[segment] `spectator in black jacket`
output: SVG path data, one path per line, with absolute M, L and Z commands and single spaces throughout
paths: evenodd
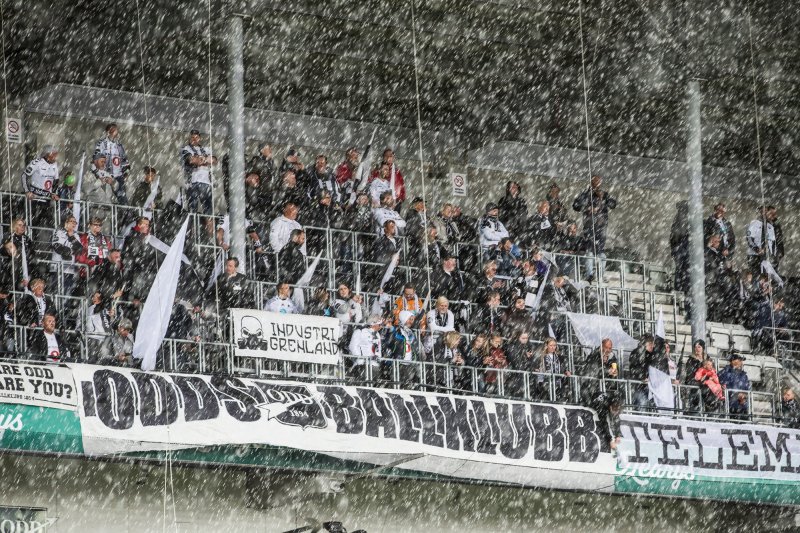
M 633 395 L 632 400 L 637 409 L 642 410 L 649 408 L 648 389 L 649 367 L 657 365 L 660 358 L 655 351 L 654 337 L 648 334 L 642 337 L 638 347 L 630 354 L 627 374 L 629 380 L 644 383 L 642 384 L 633 384 Z
M 125 266 L 125 286 L 131 299 L 144 300 L 147 296 L 155 278 L 158 269 L 157 252 L 148 242 L 148 237 L 150 233 L 150 220 L 146 217 L 139 217 L 130 235 L 126 238 L 123 250 L 123 258 Z
M 491 291 L 486 294 L 483 304 L 477 310 L 471 318 L 471 332 L 476 335 L 480 334 L 499 335 L 502 330 L 502 319 L 499 311 L 500 303 L 500 293 L 496 291 Z
M 94 269 L 88 283 L 88 293 L 92 294 L 97 291 L 101 293 L 104 301 L 110 301 L 121 296 L 123 292 L 125 280 L 120 250 L 115 248 L 109 252 L 108 258 Z
M 16 283 L 17 290 L 21 290 L 27 286 L 32 277 L 37 277 L 40 275 L 39 270 L 39 265 L 36 259 L 35 248 L 32 240 L 26 233 L 27 228 L 24 219 L 18 218 L 13 221 L 12 232 L 5 236 L 2 242 L 4 249 L 4 254 L 13 259 L 13 276 Z M 28 278 L 25 278 L 23 270 L 23 262 L 27 262 Z M 13 243 L 14 248 L 8 247 L 8 242 Z
M 465 299 L 464 291 L 465 287 L 464 278 L 461 272 L 458 270 L 456 258 L 450 254 L 445 254 L 442 258 L 440 265 L 434 269 L 431 275 L 431 280 L 432 288 L 431 293 L 433 297 L 443 296 L 452 302 Z
M 498 203 L 501 221 L 515 240 L 520 240 L 525 228 L 525 224 L 528 218 L 528 210 L 526 201 L 522 195 L 522 189 L 518 182 L 514 181 L 507 181 L 505 196 Z
M 586 247 L 584 239 L 578 232 L 578 228 L 576 222 L 569 222 L 562 231 L 557 234 L 552 245 L 552 249 L 555 253 L 576 256 L 583 255 L 586 251 Z M 575 258 L 562 256 L 556 256 L 556 263 L 561 273 L 571 277 L 576 267 Z
M 601 345 L 590 354 L 585 364 L 582 374 L 586 379 L 581 381 L 581 392 L 583 404 L 597 409 L 605 404 L 603 397 L 603 382 L 607 380 L 617 380 L 620 376 L 617 358 L 613 351 L 613 343 L 611 339 L 606 338 L 601 341 Z M 611 392 L 618 390 L 617 381 L 605 382 L 605 390 Z
M 719 253 L 726 258 L 732 257 L 735 248 L 736 242 L 732 224 L 725 218 L 726 212 L 726 207 L 724 203 L 718 203 L 714 208 L 714 212 L 704 222 L 704 239 L 707 243 L 711 236 L 715 234 L 719 235 L 720 239 Z
M 573 202 L 573 209 L 583 214 L 583 236 L 588 244 L 586 252 L 600 259 L 600 275 L 602 278 L 604 270 L 606 235 L 609 214 L 610 210 L 615 209 L 617 205 L 617 200 L 602 188 L 603 178 L 595 174 L 591 179 L 591 186 L 578 195 Z M 586 268 L 587 279 L 593 279 L 594 273 L 594 259 L 589 259 Z
M 155 167 L 145 166 L 144 169 L 143 180 L 137 184 L 132 195 L 130 197 L 130 205 L 142 208 L 148 211 L 155 209 L 160 209 L 162 206 L 162 193 L 163 189 L 159 185 L 153 197 L 152 194 L 157 178 L 157 171 Z M 152 199 L 149 203 L 148 201 L 152 196 Z
M 306 269 L 306 257 L 302 250 L 306 240 L 306 236 L 304 230 L 300 229 L 295 229 L 291 231 L 289 243 L 281 249 L 278 255 L 278 266 L 279 278 L 294 286 L 302 276 Z
M 794 392 L 791 387 L 783 387 L 782 392 L 782 403 L 781 401 L 783 423 L 789 428 L 800 429 L 800 404 L 797 400 Z
M 226 316 L 229 309 L 236 308 L 240 308 L 251 309 L 255 308 L 254 292 L 250 280 L 243 274 L 238 272 L 239 262 L 237 257 L 232 257 L 226 260 L 224 273 L 217 278 L 216 288 L 212 287 L 208 290 L 215 292 L 218 299 L 220 312 L 222 316 Z
M 538 247 L 547 250 L 553 250 L 554 241 L 556 236 L 556 226 L 551 220 L 549 215 L 550 211 L 550 207 L 548 201 L 542 201 L 537 204 L 537 212 L 528 220 L 525 241 L 528 248 L 533 247 Z
M 384 234 L 373 243 L 371 251 L 371 262 L 377 263 L 381 266 L 373 265 L 366 269 L 368 273 L 367 277 L 376 290 L 382 288 L 391 294 L 396 292 L 400 287 L 402 281 L 397 271 L 392 275 L 385 287 L 380 287 L 382 279 L 395 254 L 400 253 L 398 264 L 402 262 L 402 244 L 396 236 L 397 229 L 395 222 L 391 220 L 387 220 L 384 224 Z
M 45 283 L 43 279 L 36 278 L 31 281 L 30 286 L 30 293 L 24 295 L 19 302 L 16 308 L 16 319 L 18 324 L 27 327 L 42 327 L 42 320 L 46 314 L 51 314 L 56 317 L 56 309 L 51 297 L 45 294 Z
M 568 221 L 568 213 L 560 198 L 560 188 L 556 183 L 552 183 L 545 198 L 545 199 L 549 204 L 549 218 L 556 227 L 557 231 L 561 231 L 565 228 Z
M 68 362 L 72 359 L 70 351 L 64 336 L 56 332 L 56 318 L 53 313 L 47 312 L 43 315 L 42 324 L 42 329 L 36 329 L 30 333 L 28 343 L 28 358 L 33 360 L 51 362 L 55 363 L 62 362 Z
M 250 159 L 246 167 L 246 174 L 258 174 L 259 180 L 260 195 L 265 196 L 270 193 L 275 184 L 274 182 L 276 173 L 272 147 L 269 143 L 262 142 L 259 147 L 259 153 Z
M 705 340 L 698 339 L 694 341 L 692 354 L 687 358 L 685 363 L 681 362 L 678 367 L 683 377 L 683 385 L 697 387 L 700 385 L 695 378 L 696 373 L 702 366 L 706 358 L 705 347 Z M 689 411 L 699 411 L 701 402 L 700 390 L 695 389 L 691 389 L 686 393 L 687 397 L 684 402 L 685 408 Z

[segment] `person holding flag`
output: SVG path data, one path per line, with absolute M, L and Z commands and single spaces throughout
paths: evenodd
M 397 167 L 395 163 L 395 156 L 392 148 L 386 148 L 383 153 L 382 161 L 378 168 L 373 171 L 370 177 L 370 190 L 373 191 L 373 187 L 374 180 L 379 179 L 386 182 L 377 189 L 374 189 L 378 193 L 372 192 L 373 202 L 379 203 L 380 192 L 387 190 L 391 191 L 394 202 L 395 210 L 400 214 L 402 205 L 406 197 L 406 193 L 403 175 Z
M 650 359 L 647 369 L 648 398 L 657 408 L 662 409 L 675 410 L 675 400 L 673 385 L 677 385 L 677 367 L 670 357 L 670 346 L 666 339 L 663 311 L 661 308 L 655 329 L 654 346 L 655 356 Z M 633 363 L 633 353 L 630 359 Z

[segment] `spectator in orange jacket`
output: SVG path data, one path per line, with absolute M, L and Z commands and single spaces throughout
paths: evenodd
M 424 312 L 424 303 L 416 293 L 414 285 L 410 283 L 406 283 L 403 288 L 403 294 L 395 300 L 393 312 L 394 319 L 394 323 L 397 327 L 399 324 L 398 316 L 403 311 L 408 311 L 414 314 L 415 317 L 420 317 Z M 424 320 L 417 320 L 418 328 L 424 330 L 426 325 Z

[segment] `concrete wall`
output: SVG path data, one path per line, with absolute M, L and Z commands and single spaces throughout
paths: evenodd
M 0 506 L 22 506 L 46 508 L 47 517 L 57 519 L 46 533 L 129 533 L 158 532 L 200 533 L 218 531 L 282 532 L 305 526 L 312 520 L 340 520 L 349 532 L 360 528 L 370 533 L 547 531 L 621 531 L 700 530 L 718 525 L 721 530 L 782 530 L 796 526 L 794 510 L 736 504 L 558 492 L 406 480 L 367 478 L 350 482 L 341 494 L 317 494 L 304 490 L 309 480 L 306 474 L 284 477 L 282 483 L 268 483 L 274 472 L 173 466 L 171 474 L 161 466 L 27 456 L 3 455 L 0 460 L 3 476 Z

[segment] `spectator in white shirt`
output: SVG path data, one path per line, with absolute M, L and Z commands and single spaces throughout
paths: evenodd
M 369 192 L 372 201 L 373 207 L 380 207 L 382 194 L 387 191 L 392 195 L 391 182 L 390 183 L 391 169 L 391 165 L 385 162 L 380 167 L 378 175 L 370 184 Z
M 291 290 L 289 283 L 282 282 L 277 285 L 276 290 L 276 295 L 271 298 L 266 304 L 265 309 L 267 311 L 285 314 L 298 314 L 298 309 L 290 297 Z
M 426 317 L 429 334 L 425 340 L 425 348 L 427 353 L 431 353 L 436 339 L 443 334 L 450 331 L 455 331 L 455 321 L 454 314 L 449 309 L 449 300 L 443 296 L 439 296 L 436 301 L 435 307 L 428 312 Z
M 292 202 L 287 202 L 284 206 L 282 215 L 274 219 L 270 225 L 270 234 L 269 239 L 273 252 L 278 253 L 290 240 L 292 231 L 296 229 L 301 230 L 303 229 L 302 225 L 297 221 L 298 207 Z M 304 255 L 307 254 L 305 242 L 301 249 Z
M 190 133 L 190 142 L 181 149 L 181 157 L 188 188 L 187 197 L 189 211 L 207 215 L 212 214 L 212 190 L 211 167 L 217 162 L 217 158 L 213 155 L 210 149 L 201 145 L 201 135 L 199 130 L 193 129 Z
M 403 235 L 407 224 L 406 220 L 401 217 L 399 213 L 395 210 L 395 201 L 391 192 L 387 190 L 380 194 L 380 206 L 373 209 L 373 216 L 375 231 L 378 235 L 382 235 L 384 227 L 386 221 L 391 220 L 395 222 L 398 235 Z
M 486 207 L 486 212 L 485 216 L 481 218 L 478 224 L 479 235 L 479 239 L 482 250 L 486 251 L 492 247 L 497 245 L 502 238 L 509 237 L 509 233 L 501 221 L 498 219 L 499 211 L 497 204 L 493 203 L 489 203 Z
M 384 321 L 380 315 L 371 315 L 367 321 L 367 325 L 354 331 L 348 347 L 349 354 L 358 358 L 353 361 L 353 367 L 352 369 L 355 379 L 362 381 L 366 380 L 366 364 L 369 363 L 373 370 L 373 375 L 377 374 L 380 364 L 377 359 L 381 357 L 382 348 L 380 331 L 384 324 Z

